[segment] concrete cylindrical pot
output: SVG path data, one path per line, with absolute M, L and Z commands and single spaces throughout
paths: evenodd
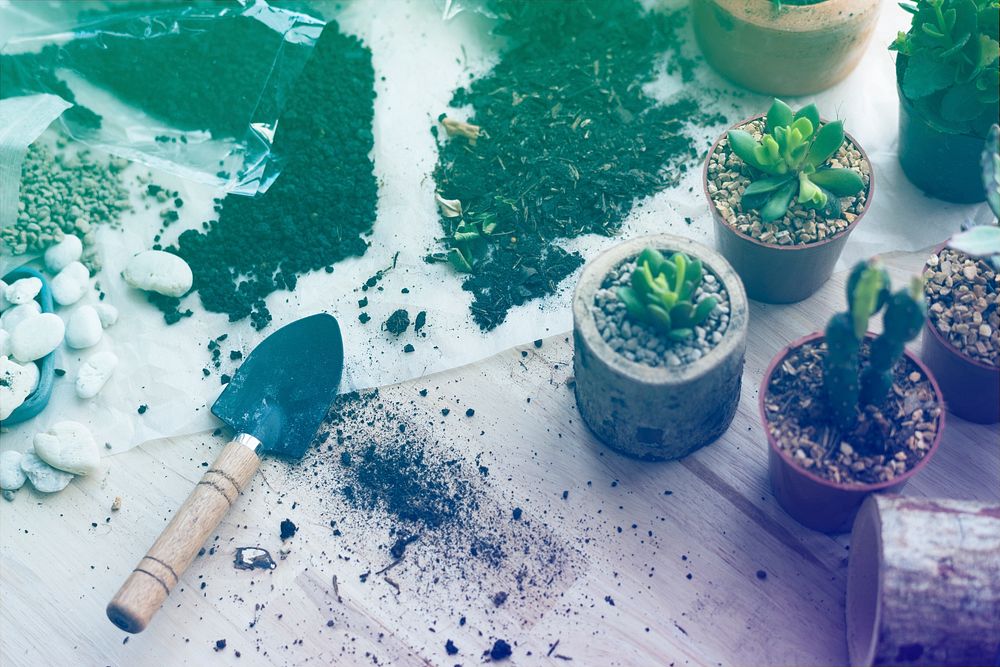
M 748 296 L 757 301 L 780 304 L 798 302 L 810 296 L 829 280 L 850 235 L 870 208 L 875 189 L 875 170 L 870 169 L 865 207 L 847 227 L 835 235 L 814 243 L 790 245 L 762 242 L 734 228 L 726 222 L 709 193 L 709 167 L 711 159 L 720 146 L 724 134 L 716 140 L 708 154 L 703 169 L 703 190 L 713 217 L 717 247 L 743 280 Z M 845 132 L 845 137 L 860 153 L 864 161 L 872 165 L 861 145 L 849 134 Z M 760 114 L 735 124 L 729 130 L 737 129 L 765 116 Z
M 844 78 L 856 67 L 873 33 L 881 5 L 880 0 L 827 0 L 809 5 L 778 4 L 770 0 L 691 0 L 692 20 L 697 41 L 708 63 L 727 79 L 754 91 L 776 95 L 806 95 L 829 88 Z
M 772 360 L 764 375 L 759 392 L 759 413 L 769 446 L 768 461 L 769 478 L 772 490 L 781 507 L 797 521 L 808 528 L 829 533 L 842 533 L 850 530 L 858 510 L 865 498 L 876 492 L 899 492 L 909 479 L 927 465 L 937 450 L 945 427 L 945 411 L 941 410 L 934 440 L 925 455 L 911 468 L 893 479 L 873 484 L 837 483 L 817 475 L 795 462 L 792 456 L 781 449 L 768 427 L 766 404 L 770 382 L 774 371 L 784 362 L 791 350 L 824 338 L 824 334 L 816 332 L 794 341 L 779 352 Z M 941 391 L 932 373 L 911 352 L 905 351 L 905 357 L 920 369 L 930 382 L 939 405 L 944 405 Z M 868 332 L 867 337 L 872 338 L 873 334 Z
M 626 455 L 647 460 L 664 460 L 681 458 L 717 439 L 728 427 L 734 416 L 739 400 L 749 314 L 745 291 L 737 275 L 721 255 L 696 242 L 675 235 L 661 234 L 630 240 L 605 251 L 584 268 L 573 298 L 575 387 L 577 404 L 583 418 L 597 437 L 610 447 Z M 638 255 L 647 247 L 684 253 L 699 259 L 723 285 L 729 297 L 730 319 L 721 341 L 699 359 L 681 366 L 655 367 L 631 361 L 611 348 L 598 330 L 593 313 L 595 296 L 610 271 Z

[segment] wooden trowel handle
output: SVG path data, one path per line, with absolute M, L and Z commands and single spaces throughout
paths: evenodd
M 108 605 L 106 611 L 110 620 L 121 629 L 131 633 L 141 632 L 147 625 L 209 537 L 259 468 L 260 461 L 250 437 L 240 436 L 225 447 Z

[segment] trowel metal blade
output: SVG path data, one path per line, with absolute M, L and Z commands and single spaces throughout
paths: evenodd
M 337 393 L 343 369 L 343 343 L 337 320 L 329 314 L 317 314 L 293 322 L 272 333 L 249 354 L 213 406 L 212 412 L 232 427 L 236 433 L 248 433 L 262 442 L 261 451 L 289 458 L 300 458 L 311 442 Z

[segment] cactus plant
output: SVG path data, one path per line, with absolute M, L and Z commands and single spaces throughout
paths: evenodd
M 741 204 L 744 209 L 757 209 L 762 220 L 768 222 L 783 219 L 794 198 L 802 206 L 819 210 L 827 218 L 839 215 L 839 198 L 858 194 L 864 187 L 864 181 L 855 170 L 831 167 L 827 164 L 845 141 L 844 122 L 837 120 L 822 125 L 816 105 L 811 104 L 795 112 L 784 102 L 775 98 L 766 116 L 765 134 L 758 140 L 745 130 L 730 130 L 727 136 L 732 151 L 759 174 L 742 194 Z
M 907 57 L 899 85 L 903 93 L 918 109 L 923 117 L 939 131 L 986 137 L 990 127 L 997 120 L 1000 89 L 998 27 L 1000 4 L 997 0 L 915 0 L 900 5 L 914 16 L 908 33 L 900 32 L 890 48 Z
M 877 405 L 884 401 L 892 387 L 894 367 L 903 354 L 905 344 L 917 336 L 924 321 L 925 310 L 920 279 L 916 277 L 907 289 L 891 292 L 889 275 L 876 259 L 859 263 L 852 269 L 847 286 L 848 311 L 834 315 L 829 321 L 825 334 L 828 351 L 824 362 L 823 379 L 827 404 L 835 424 L 843 429 L 850 429 L 856 422 L 861 410 L 868 405 Z M 884 331 L 871 342 L 865 365 L 861 363 L 861 346 L 867 330 L 869 319 L 883 310 Z
M 618 288 L 617 296 L 624 304 L 630 317 L 636 321 L 648 324 L 661 332 L 672 340 L 682 340 L 693 335 L 693 327 L 705 321 L 718 303 L 715 297 L 705 297 L 695 304 L 691 301 L 703 277 L 703 268 L 700 260 L 688 258 L 684 253 L 674 253 L 668 260 L 657 249 L 647 248 L 637 257 L 637 267 L 631 275 L 630 286 Z

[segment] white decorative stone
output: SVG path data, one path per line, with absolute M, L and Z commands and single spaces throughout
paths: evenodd
M 0 356 L 10 356 L 10 333 L 5 329 L 0 329 Z
M 17 280 L 4 288 L 4 296 L 7 302 L 13 305 L 21 305 L 34 300 L 41 290 L 42 286 L 42 281 L 36 277 L 29 277 Z
M 99 342 L 103 334 L 103 329 L 99 315 L 93 306 L 83 305 L 76 309 L 70 317 L 66 327 L 65 338 L 66 344 L 72 349 L 84 349 L 92 346 Z
M 7 310 L 11 305 L 6 299 L 4 295 L 7 287 L 7 283 L 0 279 L 0 312 Z
M 105 385 L 112 375 L 118 363 L 118 357 L 109 351 L 101 351 L 93 355 L 84 362 L 80 368 L 75 384 L 76 395 L 83 399 L 88 399 L 97 395 Z
M 26 480 L 26 476 L 21 467 L 22 453 L 12 450 L 8 450 L 0 454 L 0 490 L 15 491 L 21 488 Z
M 58 273 L 72 263 L 77 261 L 81 258 L 83 249 L 81 240 L 76 236 L 71 234 L 67 234 L 62 241 L 48 248 L 44 254 L 44 261 L 48 270 L 54 274 Z
M 19 407 L 20 407 L 33 390 L 38 381 L 38 370 L 34 363 L 22 365 L 6 357 L 0 357 L 0 420 L 5 420 Z
M 44 493 L 52 493 L 60 491 L 66 487 L 73 478 L 72 474 L 55 468 L 46 463 L 33 451 L 28 451 L 23 456 L 20 463 L 23 472 L 37 491 Z
M 12 332 L 11 343 L 11 352 L 15 360 L 24 363 L 40 359 L 56 349 L 63 340 L 65 332 L 65 326 L 61 318 L 52 313 L 42 313 L 30 317 L 19 323 L 16 329 Z
M 110 304 L 99 302 L 94 307 L 100 319 L 101 325 L 105 329 L 113 325 L 117 322 L 119 316 L 119 312 L 117 308 Z
M 90 431 L 81 423 L 70 421 L 55 423 L 48 431 L 37 433 L 34 437 L 34 451 L 44 461 L 55 468 L 78 475 L 86 475 L 95 471 L 100 467 L 99 449 Z
M 57 274 L 50 284 L 53 298 L 59 305 L 66 306 L 76 303 L 87 290 L 90 275 L 88 269 L 78 261 L 70 263 Z
M 162 251 L 151 250 L 139 253 L 129 260 L 123 274 L 125 281 L 132 287 L 146 291 L 151 291 L 171 297 L 181 297 L 190 290 L 193 280 L 191 269 L 183 259 L 176 255 Z
M 20 322 L 29 317 L 36 315 L 41 312 L 41 306 L 36 300 L 25 304 L 13 307 L 4 312 L 0 319 L 0 327 L 11 333 L 15 330 Z

